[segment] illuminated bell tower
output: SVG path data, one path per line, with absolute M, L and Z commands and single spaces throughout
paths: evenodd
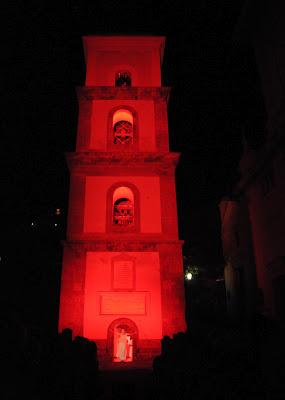
M 81 335 L 97 342 L 99 357 L 115 360 L 118 349 L 117 334 L 123 329 L 131 340 L 128 352 L 129 362 L 138 358 L 150 358 L 160 352 L 160 340 L 165 335 L 171 336 L 176 332 L 185 330 L 184 292 L 181 242 L 178 237 L 175 179 L 175 169 L 180 154 L 169 152 L 168 135 L 167 105 L 170 89 L 161 86 L 161 68 L 165 37 L 123 36 L 89 36 L 83 38 L 86 64 L 86 85 L 78 89 L 79 115 L 76 152 L 67 154 L 67 160 L 70 172 L 70 189 L 67 237 L 64 248 L 60 306 L 59 330 L 70 327 L 74 336 Z

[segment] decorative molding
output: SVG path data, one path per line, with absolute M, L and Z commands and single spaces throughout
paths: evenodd
M 107 175 L 113 175 L 115 166 L 115 171 L 127 168 L 138 169 L 142 167 L 145 172 L 149 169 L 151 171 L 159 175 L 169 175 L 174 174 L 174 171 L 180 157 L 180 153 L 172 152 L 136 152 L 132 153 L 120 152 L 109 152 L 86 151 L 80 152 L 66 153 L 67 164 L 71 172 L 86 174 Z
M 120 239 L 118 240 L 90 240 L 86 241 L 82 240 L 70 240 L 62 242 L 64 247 L 70 248 L 71 250 L 76 251 L 78 249 L 83 252 L 94 251 L 120 252 L 125 251 L 125 252 L 140 251 L 159 251 L 161 246 L 166 246 L 172 245 L 181 247 L 184 242 L 180 240 L 143 241 L 141 240 L 128 240 Z
M 170 93 L 171 89 L 170 87 L 126 87 L 104 86 L 91 86 L 87 87 L 76 87 L 78 99 L 82 98 L 82 97 L 88 100 L 111 100 L 115 99 L 120 100 L 159 100 L 164 99 L 168 103 Z

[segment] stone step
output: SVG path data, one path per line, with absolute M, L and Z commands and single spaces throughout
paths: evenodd
M 97 399 L 100 400 L 105 400 L 114 399 L 118 400 L 122 399 L 126 400 L 130 399 L 135 400 L 155 400 L 159 397 L 156 396 L 155 383 L 151 369 L 129 369 L 126 362 L 126 365 L 120 369 L 99 370 L 98 383 L 99 387 Z M 137 365 L 138 367 L 142 365 Z
M 142 359 L 136 360 L 132 362 L 113 362 L 109 360 L 99 360 L 99 370 L 102 371 L 112 371 L 141 370 L 152 371 L 152 359 L 148 358 L 149 359 Z

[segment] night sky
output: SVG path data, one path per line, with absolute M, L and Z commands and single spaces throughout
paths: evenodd
M 236 44 L 231 39 L 244 1 L 189 1 L 186 6 L 178 1 L 123 1 L 85 2 L 73 0 L 54 2 L 15 2 L 3 10 L 2 16 L 6 29 L 2 50 L 4 71 L 2 83 L 3 113 L 1 120 L 2 130 L 2 188 L 4 240 L 2 244 L 2 261 L 18 253 L 18 263 L 35 252 L 44 256 L 65 237 L 65 217 L 68 204 L 68 193 L 69 177 L 63 153 L 75 150 L 77 114 L 78 110 L 74 87 L 84 85 L 85 70 L 81 36 L 91 34 L 154 34 L 167 36 L 163 72 L 163 85 L 173 87 L 169 108 L 169 121 L 171 150 L 182 152 L 181 161 L 177 169 L 177 186 L 180 238 L 185 240 L 185 254 L 191 254 L 195 262 L 207 265 L 222 264 L 222 257 L 219 230 L 218 202 L 224 196 L 230 195 L 232 188 L 238 177 L 238 162 L 241 155 L 243 133 L 251 146 L 258 145 L 264 112 L 252 50 L 249 46 Z M 42 230 L 32 234 L 32 241 L 29 230 L 31 221 L 48 219 L 57 207 L 63 211 L 60 229 L 54 235 L 50 229 L 44 234 L 47 225 L 42 224 Z M 20 261 L 19 253 L 24 255 Z

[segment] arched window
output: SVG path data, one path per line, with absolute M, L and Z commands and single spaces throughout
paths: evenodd
M 113 126 L 113 143 L 115 144 L 122 145 L 126 145 L 133 144 L 133 117 L 132 113 L 128 110 L 124 109 L 118 109 L 113 115 L 112 128 Z
M 108 188 L 106 199 L 107 203 L 106 212 L 106 232 L 121 233 L 132 233 L 140 231 L 140 197 L 138 188 L 130 182 L 121 181 L 115 183 Z
M 113 108 L 109 112 L 107 122 L 107 149 L 113 151 L 125 152 L 134 151 L 138 150 L 138 143 L 139 145 L 138 136 L 139 131 L 138 126 L 138 117 L 137 113 L 135 109 L 126 104 L 122 104 Z
M 116 189 L 113 194 L 113 200 L 112 221 L 113 225 L 122 226 L 128 226 L 134 224 L 134 196 L 132 191 L 128 187 L 122 186 Z
M 129 86 L 131 86 L 131 75 L 129 72 L 125 71 L 119 71 L 121 72 L 117 72 L 115 78 L 115 86 L 119 87 L 124 86 L 124 87 Z

